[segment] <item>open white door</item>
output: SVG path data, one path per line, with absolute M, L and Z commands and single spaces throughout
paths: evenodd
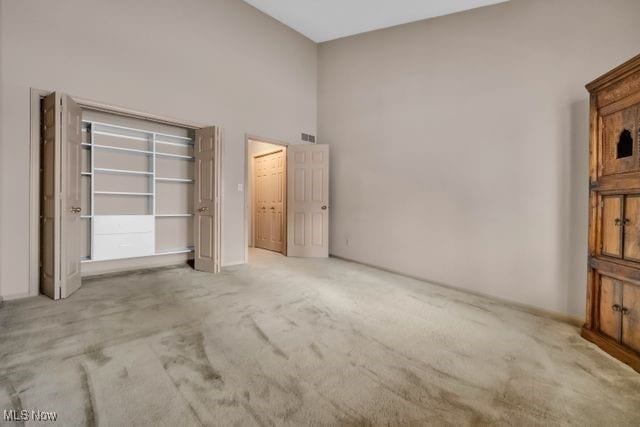
M 287 150 L 287 179 L 288 183 L 287 194 L 288 203 L 287 226 L 287 255 L 301 257 L 328 257 L 329 245 L 328 241 L 329 227 L 329 146 L 325 144 L 303 144 L 299 145 L 288 145 Z
M 61 260 L 62 272 L 61 297 L 66 298 L 81 287 L 81 282 L 81 172 L 82 112 L 80 107 L 67 95 L 63 94 L 61 98 L 62 106 L 61 138 L 62 144 L 61 167 L 62 199 L 61 222 Z
M 214 273 L 220 272 L 220 245 L 221 237 L 220 214 L 220 140 L 220 129 L 215 126 L 196 130 L 195 147 L 194 146 L 195 159 L 194 216 L 194 234 L 195 258 L 194 265 L 196 270 Z
M 80 188 L 81 164 L 80 152 L 81 148 L 81 109 L 69 96 L 53 92 L 44 99 L 43 119 L 42 192 L 41 256 L 41 292 L 54 299 L 66 298 L 81 286 L 80 253 L 81 212 L 80 203 L 81 192 Z

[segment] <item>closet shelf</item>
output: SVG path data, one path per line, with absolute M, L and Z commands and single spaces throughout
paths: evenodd
M 161 156 L 166 157 L 184 159 L 193 160 L 196 158 L 193 156 L 181 155 L 175 154 L 165 153 L 155 152 L 156 156 Z
M 187 247 L 183 248 L 180 248 L 168 249 L 156 251 L 156 255 L 163 255 L 176 254 L 193 252 L 194 251 L 194 247 Z
M 194 181 L 195 180 L 191 179 L 173 178 L 161 177 L 155 177 L 156 181 L 169 182 L 188 183 L 193 183 Z
M 90 176 L 93 174 L 90 172 L 81 172 L 81 176 Z
M 94 191 L 94 194 L 101 195 L 114 195 L 135 196 L 152 196 L 155 194 L 153 193 L 132 192 L 119 192 L 99 191 Z
M 138 136 L 130 135 L 122 133 L 119 133 L 104 131 L 95 130 L 94 133 L 96 135 L 110 136 L 120 138 L 134 140 L 139 141 L 150 142 L 153 138 L 152 134 L 149 134 L 149 136 Z
M 94 144 L 93 147 L 100 149 L 128 152 L 132 153 L 148 155 L 152 155 L 153 151 L 135 149 L 118 147 L 112 146 L 100 145 Z
M 156 139 L 156 143 L 159 144 L 174 146 L 183 147 L 191 145 L 194 145 L 194 142 L 189 139 L 188 141 L 180 142 L 176 142 L 164 141 Z
M 138 171 L 128 170 L 117 169 L 103 168 L 94 168 L 94 171 L 99 172 L 117 174 L 122 174 L 143 175 L 153 175 L 153 172 Z

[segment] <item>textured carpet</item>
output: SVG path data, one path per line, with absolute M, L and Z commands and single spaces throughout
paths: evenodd
M 227 268 L 219 275 L 203 274 L 184 267 L 89 279 L 74 296 L 58 303 L 39 297 L 5 303 L 0 310 L 0 417 L 3 409 L 57 411 L 59 425 L 426 425 L 640 425 L 640 376 L 579 337 L 578 327 L 501 303 L 335 259 L 311 260 L 288 258 L 262 251 L 253 251 L 251 264 Z

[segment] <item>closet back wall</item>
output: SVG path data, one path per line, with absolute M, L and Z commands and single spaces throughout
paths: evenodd
M 638 0 L 514 0 L 501 4 L 325 43 L 319 46 L 319 140 L 331 144 L 332 166 L 332 204 L 331 253 L 466 289 L 564 313 L 583 314 L 585 301 L 588 176 L 588 95 L 583 85 L 638 53 L 640 5 Z
M 2 296 L 8 297 L 25 296 L 28 291 L 29 263 L 29 87 L 57 90 L 76 96 L 188 121 L 222 126 L 223 130 L 223 232 L 222 265 L 244 262 L 244 194 L 237 191 L 237 184 L 244 183 L 245 132 L 286 141 L 298 141 L 301 130 L 316 133 L 316 44 L 239 0 L 141 0 L 133 2 L 126 0 L 64 0 L 53 2 L 46 0 L 2 1 L 0 57 L 2 123 L 10 123 L 0 129 L 0 228 L 2 235 L 0 242 L 0 279 Z

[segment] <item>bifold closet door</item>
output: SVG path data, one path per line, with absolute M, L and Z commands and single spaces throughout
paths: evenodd
M 196 270 L 215 273 L 220 270 L 220 205 L 219 201 L 220 189 L 219 177 L 220 159 L 220 129 L 215 126 L 196 130 L 195 137 L 195 178 L 194 201 L 194 234 L 195 258 L 194 262 Z
M 307 257 L 328 257 L 329 241 L 329 146 L 325 144 L 300 144 L 298 145 L 289 145 L 287 149 L 287 198 L 288 202 L 287 223 L 287 252 L 288 256 Z
M 45 97 L 43 104 L 42 185 L 41 264 L 41 292 L 53 299 L 66 298 L 81 286 L 81 272 L 80 268 L 81 248 L 80 236 L 81 232 L 81 185 L 80 181 L 81 171 L 81 109 L 67 94 L 53 93 Z

